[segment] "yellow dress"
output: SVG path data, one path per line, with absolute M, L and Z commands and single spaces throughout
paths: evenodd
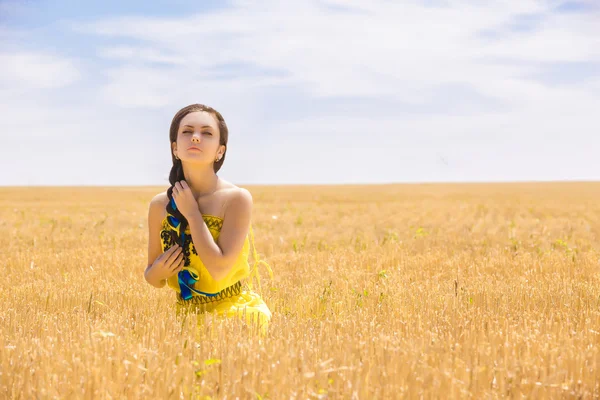
M 218 281 L 214 280 L 199 257 L 193 244 L 189 225 L 185 231 L 183 251 L 185 255 L 185 263 L 183 271 L 170 277 L 167 281 L 168 286 L 175 291 L 179 310 L 192 311 L 203 313 L 214 313 L 220 317 L 238 317 L 245 320 L 247 324 L 259 328 L 260 332 L 265 333 L 271 318 L 271 312 L 258 293 L 253 291 L 253 280 L 256 279 L 260 290 L 260 277 L 257 267 L 261 264 L 265 264 L 272 279 L 272 271 L 267 263 L 259 259 L 254 244 L 252 226 L 241 251 L 234 265 L 226 277 Z M 163 220 L 160 234 L 163 252 L 175 244 L 179 233 L 178 227 L 173 226 L 169 221 L 169 213 Z M 215 242 L 218 238 L 223 224 L 223 219 L 219 217 L 210 215 L 203 215 L 204 220 Z M 253 266 L 251 270 L 248 259 L 251 244 L 253 252 Z M 182 277 L 184 273 L 189 279 L 190 275 L 194 279 L 188 282 Z

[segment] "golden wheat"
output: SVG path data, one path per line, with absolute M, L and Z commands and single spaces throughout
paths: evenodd
M 525 183 L 505 184 L 249 187 L 256 203 L 253 217 L 257 248 L 276 274 L 272 282 L 263 277 L 262 294 L 274 315 L 267 337 L 254 337 L 236 320 L 197 325 L 195 319 L 176 316 L 173 291 L 151 287 L 142 279 L 147 257 L 147 208 L 151 197 L 165 188 L 0 188 L 1 272 L 0 291 L 0 398 L 144 398 L 367 399 L 402 398 L 596 398 L 600 397 L 600 292 L 599 285 L 600 183 Z

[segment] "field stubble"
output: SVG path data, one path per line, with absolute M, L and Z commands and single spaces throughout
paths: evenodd
M 267 337 L 252 336 L 237 320 L 197 325 L 193 318 L 177 318 L 171 289 L 154 289 L 142 279 L 147 255 L 147 209 L 150 198 L 164 188 L 0 188 L 0 245 L 2 252 L 0 291 L 0 397 L 5 398 L 337 398 L 500 398 L 506 397 L 599 398 L 600 292 L 598 282 L 600 263 L 600 183 L 524 183 L 506 184 L 248 187 L 254 196 L 254 226 L 257 250 L 274 270 L 274 281 L 267 280 L 263 270 L 262 295 L 274 314 Z

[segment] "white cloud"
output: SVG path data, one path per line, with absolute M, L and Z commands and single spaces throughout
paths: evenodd
M 81 74 L 73 61 L 62 57 L 44 53 L 23 51 L 14 53 L 0 53 L 0 85 L 14 89 L 50 89 L 63 87 L 77 81 L 81 78 Z
M 291 3 L 269 2 L 258 6 L 244 2 L 236 2 L 233 9 L 180 18 L 122 18 L 101 20 L 85 26 L 78 25 L 77 30 L 115 38 L 139 40 L 143 47 L 104 49 L 103 56 L 113 57 L 117 54 L 130 59 L 135 56 L 141 61 L 157 60 L 175 65 L 171 72 L 182 84 L 191 77 L 198 79 L 192 85 L 210 85 L 211 76 L 201 72 L 207 68 L 234 63 L 241 63 L 283 72 L 275 83 L 298 86 L 314 96 L 377 96 L 390 95 L 409 103 L 422 104 L 432 99 L 427 89 L 446 83 L 461 82 L 489 95 L 510 102 L 517 101 L 532 85 L 521 77 L 533 69 L 527 62 L 578 61 L 600 60 L 600 29 L 594 23 L 596 16 L 583 14 L 551 14 L 543 1 L 526 0 L 517 2 L 491 1 L 475 5 L 471 2 L 449 2 L 455 7 L 429 7 L 413 4 L 382 1 L 361 4 L 357 2 L 327 2 L 361 11 L 333 13 L 317 1 Z M 542 27 L 527 34 L 505 32 L 493 41 L 477 35 L 483 30 L 503 26 L 520 13 L 541 13 L 545 15 Z M 518 61 L 493 63 L 493 59 L 506 59 Z M 126 69 L 120 79 L 128 79 L 131 71 Z M 155 87 L 162 91 L 162 79 L 157 79 Z M 233 83 L 243 87 L 250 82 L 242 80 Z M 153 81 L 143 81 L 143 86 L 154 85 Z M 128 94 L 114 95 L 122 101 Z
M 100 19 L 89 23 L 75 22 L 69 26 L 92 43 L 95 69 L 94 81 L 87 81 L 86 101 L 68 110 L 60 89 L 85 78 L 77 61 L 28 49 L 0 54 L 0 84 L 11 89 L 1 100 L 12 100 L 12 115 L 27 116 L 29 99 L 43 92 L 49 96 L 37 101 L 40 108 L 34 119 L 50 121 L 53 127 L 36 137 L 75 137 L 79 131 L 98 136 L 131 134 L 133 124 L 142 122 L 153 142 L 148 158 L 162 157 L 167 125 L 177 108 L 196 102 L 208 103 L 223 112 L 230 126 L 232 153 L 224 169 L 245 182 L 300 181 L 402 180 L 411 175 L 419 179 L 502 176 L 515 180 L 521 170 L 528 180 L 536 174 L 541 178 L 589 176 L 577 171 L 600 170 L 600 161 L 589 149 L 600 144 L 595 131 L 600 122 L 600 84 L 597 76 L 554 86 L 538 73 L 547 64 L 559 62 L 600 63 L 600 28 L 598 11 L 553 13 L 558 3 L 541 0 L 446 1 L 438 7 L 418 2 L 315 0 L 303 2 L 234 2 L 231 8 L 166 18 L 136 16 Z M 375 111 L 378 105 L 386 105 L 374 116 L 355 105 L 350 113 L 339 104 L 358 99 Z M 377 175 L 363 166 L 361 157 L 382 156 Z M 443 171 L 431 167 L 439 153 L 449 156 L 450 167 Z M 565 152 L 578 153 L 565 168 L 556 165 Z M 1 131 L 27 133 L 6 120 L 0 126 Z M 312 102 L 323 108 L 318 117 L 301 108 Z M 514 20 L 521 20 L 526 29 L 515 29 Z M 119 159 L 127 157 L 127 149 L 118 149 Z M 101 175 L 101 164 L 94 164 L 93 172 Z M 156 170 L 168 169 L 168 158 Z M 62 98 L 54 104 L 50 94 Z M 505 166 L 510 156 L 516 161 Z M 143 164 L 142 155 L 133 158 Z M 132 143 L 144 142 L 136 136 Z
M 100 48 L 98 51 L 98 56 L 104 58 L 132 62 L 143 62 L 179 65 L 185 64 L 185 59 L 176 55 L 168 54 L 164 54 L 151 47 L 118 46 L 117 46 L 115 47 L 110 47 Z
M 151 68 L 137 66 L 129 66 L 125 66 L 109 70 L 105 73 L 110 77 L 111 82 L 102 88 L 102 93 L 108 102 L 124 107 L 134 107 L 157 108 L 168 105 L 173 99 L 173 88 L 176 87 L 177 77 L 167 71 L 161 71 Z

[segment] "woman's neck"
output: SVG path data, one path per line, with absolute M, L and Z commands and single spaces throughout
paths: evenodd
M 212 194 L 216 190 L 219 179 L 214 170 L 212 165 L 204 166 L 192 165 L 184 165 L 184 173 L 185 179 L 196 199 L 203 196 Z

